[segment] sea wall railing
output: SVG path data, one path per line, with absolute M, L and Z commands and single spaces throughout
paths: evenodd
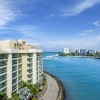
M 37 99 L 41 98 L 43 96 L 47 89 L 48 85 L 47 82 L 43 90 L 38 94 L 37 95 Z

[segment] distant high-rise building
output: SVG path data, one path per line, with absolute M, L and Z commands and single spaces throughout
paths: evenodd
M 76 48 L 75 51 L 76 54 L 80 53 L 80 49 Z
M 87 50 L 85 49 L 80 49 L 80 55 L 87 55 Z
M 75 53 L 75 50 L 71 51 Z
M 89 50 L 88 49 L 89 53 L 94 54 L 97 52 L 94 50 Z
M 68 48 L 64 48 L 64 53 L 68 54 L 69 53 L 72 51 Z

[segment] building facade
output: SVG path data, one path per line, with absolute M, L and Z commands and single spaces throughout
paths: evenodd
M 87 55 L 87 50 L 85 49 L 80 49 L 80 55 Z
M 0 92 L 6 92 L 9 98 L 11 97 L 11 92 L 14 92 L 15 93 L 19 91 L 19 86 L 20 88 L 21 82 L 22 80 L 28 83 L 31 83 L 36 84 L 38 82 L 39 84 L 42 80 L 43 69 L 42 56 L 42 50 L 29 48 L 30 49 L 25 49 L 24 46 L 25 48 L 25 43 L 27 43 L 23 40 L 14 41 L 8 40 L 6 41 L 1 41 L 0 44 L 0 50 L 1 48 L 0 53 Z
M 80 49 L 76 48 L 75 51 L 76 54 L 80 54 Z
M 69 53 L 71 52 L 71 49 L 67 48 L 64 48 L 64 53 L 68 54 Z

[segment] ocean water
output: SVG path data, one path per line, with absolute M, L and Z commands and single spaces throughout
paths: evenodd
M 67 94 L 66 95 L 66 100 L 100 100 L 100 59 L 96 59 L 80 57 L 56 57 L 56 59 L 50 59 L 47 57 L 55 55 L 58 53 L 43 53 L 43 64 L 44 70 L 54 75 L 60 79 L 65 87 L 65 90 Z

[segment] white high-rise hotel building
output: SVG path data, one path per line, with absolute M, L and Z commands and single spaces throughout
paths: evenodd
M 64 53 L 68 54 L 69 53 L 72 51 L 68 48 L 64 48 Z
M 76 54 L 80 54 L 80 49 L 76 48 L 75 51 Z
M 80 49 L 80 55 L 84 55 L 82 54 L 87 55 L 87 49 Z
M 6 92 L 9 98 L 11 97 L 11 92 L 14 92 L 15 93 L 19 91 L 19 86 L 20 88 L 21 82 L 22 80 L 27 82 L 28 83 L 32 83 L 34 84 L 38 82 L 38 83 L 42 81 L 43 68 L 42 57 L 42 50 L 40 50 L 39 51 L 38 46 L 34 45 L 34 46 L 29 45 L 25 45 L 26 42 L 24 40 L 20 40 L 16 41 L 7 40 L 5 41 L 0 41 L 0 50 L 1 48 L 0 53 L 0 92 Z

